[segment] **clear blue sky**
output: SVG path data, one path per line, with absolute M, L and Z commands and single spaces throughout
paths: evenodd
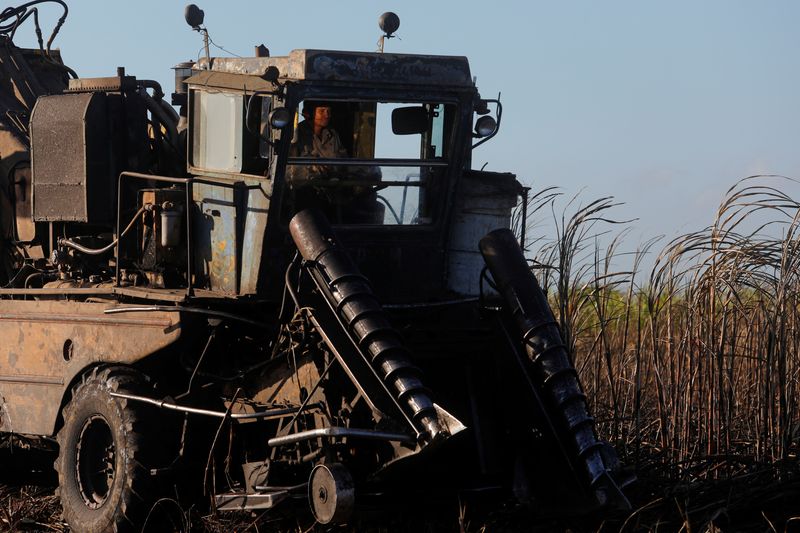
M 254 44 L 265 43 L 276 56 L 295 48 L 323 48 L 374 51 L 379 34 L 376 21 L 381 12 L 393 9 L 401 18 L 399 38 L 387 41 L 386 51 L 467 55 L 483 96 L 502 94 L 505 112 L 500 135 L 476 151 L 475 166 L 488 162 L 488 169 L 516 172 L 522 181 L 536 188 L 556 185 L 587 200 L 611 194 L 626 205 L 618 210 L 620 218 L 640 217 L 631 240 L 694 230 L 708 225 L 725 190 L 738 178 L 755 173 L 778 173 L 800 178 L 800 30 L 800 1 L 674 0 L 667 2 L 573 0 L 569 1 L 499 0 L 493 2 L 397 0 L 300 1 L 200 0 L 213 41 L 234 53 L 251 56 Z M 197 57 L 202 39 L 183 22 L 184 2 L 172 0 L 67 0 L 72 12 L 54 45 L 62 49 L 64 60 L 82 76 L 112 76 L 118 64 L 137 77 L 157 79 L 171 92 L 173 64 Z M 16 42 L 29 45 L 35 43 L 32 26 L 22 29 Z M 43 7 L 43 28 L 48 32 L 57 7 Z M 214 48 L 211 55 L 227 55 Z

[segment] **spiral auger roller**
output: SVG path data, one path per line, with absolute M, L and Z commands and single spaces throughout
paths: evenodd
M 436 408 L 427 390 L 422 383 L 420 370 L 411 363 L 410 352 L 404 345 L 398 332 L 391 326 L 368 281 L 360 272 L 347 252 L 337 241 L 330 225 L 323 214 L 315 210 L 306 210 L 297 214 L 290 223 L 290 232 L 303 259 L 310 264 L 326 287 L 337 314 L 386 386 L 393 394 L 402 408 L 415 424 L 422 445 L 447 437 L 449 433 L 446 427 L 440 423 Z
M 585 396 L 579 383 L 577 373 L 569 358 L 557 324 L 544 294 L 530 269 L 512 232 L 506 228 L 488 233 L 480 242 L 480 249 L 500 293 L 504 299 L 522 337 L 522 343 L 527 354 L 534 366 L 534 380 L 551 409 L 551 414 L 559 427 L 568 435 L 567 441 L 579 459 L 598 504 L 602 507 L 629 509 L 630 504 L 610 475 L 602 453 L 606 444 L 597 438 L 593 418 L 589 415 Z

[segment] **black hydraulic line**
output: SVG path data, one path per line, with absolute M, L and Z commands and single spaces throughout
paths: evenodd
M 116 239 L 103 248 L 97 249 L 89 248 L 81 245 L 67 238 L 61 238 L 57 241 L 59 246 L 65 246 L 73 249 L 81 253 L 92 255 L 101 255 L 113 249 L 116 245 L 120 237 L 117 237 Z M 146 206 L 141 206 L 133 217 L 127 227 L 122 232 L 121 236 L 125 236 L 133 227 L 138 217 L 146 210 Z
M 45 276 L 45 272 L 34 272 L 26 277 L 23 287 L 28 288 L 30 282 L 33 278 L 37 277 L 41 277 Z
M 402 225 L 403 223 L 401 218 L 396 212 L 390 203 L 386 198 L 381 195 L 377 195 L 377 199 L 379 200 L 388 208 L 395 219 L 398 225 Z
M 160 100 L 149 95 L 144 85 L 138 92 L 138 93 L 151 113 L 165 128 L 169 145 L 177 152 L 178 150 L 178 141 L 177 122 L 173 121 L 173 117 L 167 114 L 164 108 L 159 102 Z
M 338 241 L 327 219 L 320 211 L 308 209 L 296 214 L 290 222 L 290 231 L 297 248 L 328 299 L 336 314 L 345 326 L 359 349 L 408 415 L 421 430 L 424 438 L 430 441 L 448 436 L 448 431 L 440 422 L 432 400 L 421 380 L 421 372 L 411 362 L 411 357 L 399 334 L 391 325 L 373 292 L 367 279 L 363 277 L 347 252 Z
M 16 7 L 9 7 L 0 12 L 0 35 L 5 35 L 12 36 L 17 27 L 33 13 L 35 8 L 28 10 L 36 5 L 50 2 L 59 4 L 63 7 L 64 12 L 58 21 L 47 43 L 46 50 L 49 54 L 51 45 L 68 15 L 68 8 L 65 2 L 61 0 L 33 0 Z M 12 23 L 3 25 L 2 23 L 13 18 L 17 19 Z
M 38 18 L 38 8 L 32 8 L 19 15 L 15 23 L 11 25 L 11 29 L 8 38 L 13 42 L 16 31 L 24 22 L 26 20 L 32 15 L 34 16 L 34 24 L 38 43 L 40 50 L 44 50 L 44 42 Z
M 579 458 L 598 503 L 612 508 L 629 509 L 630 504 L 611 477 L 603 460 L 602 449 L 605 444 L 597 439 L 593 418 L 589 415 L 585 397 L 579 382 L 577 373 L 569 357 L 557 324 L 546 298 L 528 264 L 512 231 L 508 229 L 499 229 L 489 233 L 479 242 L 480 250 L 512 317 L 522 336 L 523 346 L 534 366 L 534 381 L 542 391 L 542 395 L 552 411 L 552 418 L 568 436 L 565 440 L 574 447 L 572 451 Z
M 168 103 L 162 99 L 157 100 L 157 101 L 164 111 L 172 120 L 176 127 L 180 120 L 180 116 L 178 112 Z
M 33 15 L 38 44 L 44 60 L 56 67 L 65 71 L 73 78 L 79 78 L 74 70 L 52 58 L 51 53 L 52 44 L 64 23 L 67 17 L 69 12 L 67 4 L 62 0 L 33 0 L 16 7 L 8 7 L 0 13 L 0 36 L 6 36 L 13 42 L 16 31 L 22 23 L 32 15 Z M 47 3 L 49 2 L 58 4 L 63 8 L 64 12 L 57 22 L 46 44 L 44 44 L 38 14 L 38 8 L 32 6 L 39 4 Z M 1 24 L 12 18 L 15 18 L 14 22 L 7 24 Z
M 162 88 L 159 82 L 153 80 L 145 79 L 137 80 L 137 84 L 146 88 L 151 88 L 154 92 L 153 97 L 157 100 L 161 100 L 165 96 Z
M 284 299 L 281 304 L 281 319 L 282 317 L 285 306 L 285 295 L 289 294 L 296 308 L 300 310 L 301 306 L 299 300 L 290 278 L 292 270 L 299 264 L 299 254 L 296 254 L 295 258 L 287 267 L 284 277 Z

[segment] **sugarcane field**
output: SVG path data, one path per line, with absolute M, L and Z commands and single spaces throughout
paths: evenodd
M 0 10 L 0 531 L 80 533 L 245 533 L 800 532 L 800 149 L 796 20 L 800 6 L 788 0 L 653 4 L 617 2 L 402 3 L 219 3 L 28 1 Z

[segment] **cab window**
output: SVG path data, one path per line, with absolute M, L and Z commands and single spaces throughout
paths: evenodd
M 193 90 L 190 95 L 192 100 L 190 122 L 191 135 L 190 162 L 193 167 L 214 172 L 263 175 L 267 165 L 266 159 L 269 154 L 269 146 L 266 139 L 270 132 L 265 125 L 270 106 L 270 99 L 265 97 L 247 98 L 242 94 L 208 90 Z M 253 112 L 247 117 L 247 104 L 254 107 Z M 253 124 L 247 124 L 248 117 Z
M 311 206 L 323 209 L 336 224 L 425 225 L 435 222 L 445 188 L 444 180 L 448 163 L 451 135 L 456 112 L 455 105 L 435 102 L 343 102 L 319 100 L 307 100 L 298 105 L 286 173 L 290 199 L 288 210 L 292 212 Z

